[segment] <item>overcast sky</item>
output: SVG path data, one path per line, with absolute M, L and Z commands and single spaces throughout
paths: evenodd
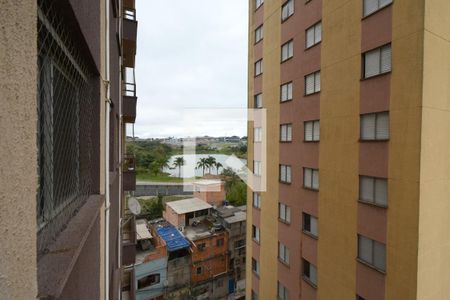
M 245 112 L 233 110 L 220 111 L 221 108 L 247 108 L 247 47 L 248 1 L 240 0 L 136 0 L 138 24 L 138 32 L 136 66 L 138 105 L 137 117 L 135 127 L 135 135 L 142 138 L 175 136 L 175 137 L 208 135 L 213 136 L 234 135 L 245 136 L 246 132 Z M 210 113 L 203 109 L 213 109 Z

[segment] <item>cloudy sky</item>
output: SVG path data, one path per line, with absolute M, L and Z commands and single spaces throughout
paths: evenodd
M 212 136 L 233 135 L 246 136 L 245 110 L 235 110 L 247 107 L 247 51 L 248 1 L 240 0 L 172 0 L 136 0 L 138 24 L 138 33 L 136 65 L 138 104 L 137 120 L 135 126 L 135 135 L 142 138 L 176 136 L 174 137 L 208 135 Z

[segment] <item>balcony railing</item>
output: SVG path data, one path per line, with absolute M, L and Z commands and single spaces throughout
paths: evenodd
M 124 266 L 134 264 L 136 259 L 136 243 L 137 245 L 136 229 L 135 216 L 131 215 L 127 219 L 122 226 L 122 263 Z
M 136 168 L 135 157 L 131 155 L 125 155 L 124 158 L 122 172 L 123 170 L 123 187 L 124 191 L 134 191 L 136 188 Z
M 137 34 L 137 29 L 138 23 L 136 19 L 136 10 L 127 8 L 124 10 L 123 21 L 123 38 L 122 42 L 123 46 L 123 64 L 127 67 L 134 67 L 135 63 L 136 48 Z

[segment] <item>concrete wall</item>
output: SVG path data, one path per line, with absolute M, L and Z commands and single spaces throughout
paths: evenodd
M 36 127 L 37 121 L 36 96 L 37 60 L 37 10 L 36 1 L 30 1 L 20 0 L 16 1 L 0 0 L 0 19 L 1 24 L 0 35 L 0 138 L 2 142 L 0 149 L 0 170 L 1 175 L 0 198 L 0 288 L 2 299 L 35 299 L 37 294 L 36 237 L 36 205 L 37 171 Z
M 143 196 L 156 196 L 159 194 L 166 196 L 175 195 L 192 195 L 193 187 L 192 185 L 188 185 L 184 186 L 181 183 L 180 185 L 170 184 L 164 185 L 166 184 L 137 184 L 136 189 L 134 194 L 136 197 Z

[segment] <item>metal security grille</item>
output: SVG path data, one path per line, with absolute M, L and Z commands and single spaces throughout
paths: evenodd
M 94 190 L 94 172 L 90 169 L 95 166 L 94 127 L 95 118 L 94 113 L 95 90 L 92 83 L 94 77 L 88 64 L 78 48 L 71 27 L 65 21 L 55 3 L 58 1 L 46 0 L 38 1 L 38 85 L 37 89 L 38 97 L 38 147 L 39 183 L 37 199 L 38 235 L 38 255 L 45 253 L 47 248 L 64 228 L 80 207 Z

